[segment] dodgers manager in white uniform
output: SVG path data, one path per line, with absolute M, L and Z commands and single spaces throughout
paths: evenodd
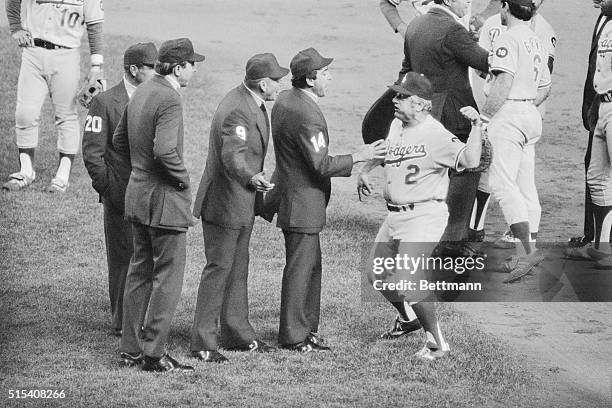
M 59 167 L 47 191 L 65 192 L 68 186 L 71 164 L 80 144 L 80 127 L 78 121 L 76 99 L 80 77 L 80 59 L 79 48 L 83 32 L 87 30 L 91 57 L 91 66 L 88 80 L 92 82 L 102 77 L 103 20 L 104 16 L 102 0 L 6 0 L 6 11 L 12 37 L 22 49 L 22 59 L 17 88 L 17 100 L 15 116 L 16 143 L 19 150 L 20 171 L 10 175 L 8 181 L 1 186 L 5 190 L 20 190 L 30 185 L 36 178 L 33 162 L 35 149 L 39 141 L 39 121 L 41 109 L 47 94 L 50 94 L 55 114 L 55 123 L 58 135 L 57 146 L 59 153 Z
M 458 171 L 477 167 L 480 161 L 482 140 L 481 123 L 478 112 L 472 107 L 461 108 L 461 112 L 472 124 L 472 130 L 465 144 L 431 116 L 433 89 L 431 83 L 423 74 L 408 72 L 400 84 L 388 87 L 397 93 L 393 99 L 396 119 L 392 122 L 386 142 L 387 150 L 384 160 L 385 182 L 384 195 L 389 213 L 377 235 L 371 258 L 382 255 L 386 258 L 393 259 L 398 255 L 406 254 L 410 255 L 430 253 L 443 234 L 449 215 L 446 199 L 449 184 L 448 169 L 452 168 Z M 436 316 L 435 305 L 424 290 L 418 294 L 393 290 L 380 290 L 381 294 L 401 312 L 397 320 L 401 325 L 402 314 L 398 304 L 409 302 L 427 337 L 426 346 L 415 355 L 429 361 L 447 356 L 450 349 L 443 336 Z M 363 167 L 358 179 L 358 191 L 367 196 L 372 193 L 373 187 L 368 178 L 367 173 L 382 163 L 382 160 L 372 160 Z M 413 281 L 419 281 L 418 277 L 424 276 L 424 270 L 417 270 Z M 402 273 L 390 270 L 392 280 Z M 368 270 L 369 280 L 374 281 Z

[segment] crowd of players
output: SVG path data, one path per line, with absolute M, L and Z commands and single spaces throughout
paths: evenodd
M 504 262 L 509 284 L 532 272 L 544 257 L 535 245 L 541 213 L 535 182 L 535 145 L 542 134 L 543 103 L 550 91 L 556 41 L 554 30 L 537 11 L 544 0 L 491 0 L 485 10 L 472 17 L 471 0 L 410 0 L 419 15 L 407 24 L 399 15 L 400 0 L 380 0 L 380 9 L 394 30 L 404 37 L 404 58 L 398 79 L 365 116 L 364 128 L 384 127 L 383 137 L 360 146 L 354 154 L 330 156 L 328 128 L 318 100 L 326 95 L 332 61 L 311 47 L 296 54 L 287 70 L 270 53 L 256 54 L 247 61 L 244 80 L 223 98 L 212 120 L 207 161 L 193 208 L 193 215 L 202 219 L 207 263 L 202 274 L 190 341 L 192 357 L 208 362 L 228 361 L 219 349 L 253 352 L 275 352 L 276 348 L 260 340 L 248 319 L 247 285 L 250 236 L 256 214 L 270 221 L 276 216 L 285 238 L 286 260 L 282 282 L 279 347 L 298 352 L 330 351 L 319 334 L 321 275 L 320 236 L 331 191 L 330 177 L 349 177 L 356 163 L 364 163 L 358 178 L 358 192 L 367 196 L 375 190 L 366 173 L 384 163 L 387 217 L 378 234 L 373 254 L 388 256 L 401 252 L 401 242 L 441 242 L 431 251 L 438 256 L 479 256 L 469 243 L 484 240 L 484 220 L 490 194 L 499 202 L 510 230 L 495 243 L 516 246 L 516 254 Z M 124 52 L 124 76 L 119 84 L 93 98 L 85 121 L 82 144 L 83 159 L 103 206 L 113 333 L 121 338 L 121 362 L 128 366 L 141 365 L 145 371 L 193 371 L 167 354 L 164 347 L 182 286 L 186 255 L 186 230 L 193 224 L 191 181 L 183 162 L 183 103 L 178 89 L 186 87 L 204 56 L 195 52 L 189 38 L 165 41 L 158 50 L 153 43 L 138 43 Z M 41 106 L 49 92 L 55 109 L 60 161 L 48 191 L 65 192 L 80 138 L 76 104 L 80 38 L 87 30 L 92 60 L 88 83 L 102 83 L 102 1 L 86 0 L 69 4 L 61 1 L 7 0 L 6 7 L 12 37 L 23 50 L 17 91 L 16 134 L 20 168 L 2 187 L 13 192 L 27 188 L 36 178 L 33 165 Z M 602 11 L 594 33 L 583 106 L 583 120 L 590 133 L 587 159 L 585 237 L 572 239 L 566 257 L 595 260 L 600 268 L 610 268 L 610 153 L 606 136 L 612 73 L 608 43 L 607 15 L 612 15 L 612 0 L 592 0 Z M 412 299 L 406 293 L 382 291 L 399 313 L 394 325 L 383 337 L 393 340 L 423 327 L 428 342 L 416 355 L 431 361 L 448 355 L 450 348 L 443 337 L 431 298 Z M 271 135 L 274 142 L 277 168 L 269 180 L 262 169 Z M 480 113 L 471 87 L 485 78 Z M 482 166 L 483 146 L 489 144 L 494 152 L 491 162 Z M 290 73 L 292 88 L 279 93 L 279 81 Z M 275 101 L 270 115 L 265 103 Z

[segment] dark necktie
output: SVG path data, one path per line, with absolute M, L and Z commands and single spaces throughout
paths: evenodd
M 270 131 L 270 123 L 265 103 L 261 103 L 260 108 L 262 111 L 265 117 L 266 125 L 268 133 L 269 135 Z

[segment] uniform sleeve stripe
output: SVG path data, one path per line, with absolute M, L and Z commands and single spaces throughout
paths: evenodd
M 546 88 L 550 86 L 551 86 L 552 82 L 553 81 L 548 81 L 547 83 L 538 85 L 538 89 L 541 89 Z
M 84 22 L 87 24 L 93 24 L 97 23 L 104 22 L 104 18 L 100 18 L 102 19 L 91 20 Z
M 459 150 L 459 151 L 456 157 L 455 165 L 454 167 L 456 171 L 460 172 L 464 170 L 466 168 L 464 168 L 460 165 L 459 160 L 462 154 L 464 154 L 464 153 L 466 149 L 466 145 Z
M 507 73 L 513 76 L 515 76 L 515 72 L 507 68 L 498 66 L 491 66 L 489 70 L 490 72 L 499 71 Z

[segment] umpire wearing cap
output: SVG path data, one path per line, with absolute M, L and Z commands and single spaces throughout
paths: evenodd
M 185 38 L 163 42 L 155 66 L 156 75 L 137 89 L 131 99 L 113 136 L 113 145 L 121 154 L 129 154 L 132 168 L 125 195 L 125 218 L 132 223 L 134 250 L 127 276 L 124 299 L 123 333 L 120 346 L 121 358 L 126 365 L 134 365 L 143 362 L 143 371 L 165 372 L 178 370 L 192 371 L 193 367 L 182 365 L 167 354 L 164 349 L 173 316 L 181 293 L 186 257 L 186 230 L 192 225 L 190 180 L 183 161 L 183 115 L 182 98 L 178 88 L 187 86 L 195 71 L 195 62 L 204 61 L 204 56 L 194 52 L 191 41 Z
M 93 187 L 99 195 L 104 208 L 104 230 L 107 255 L 109 294 L 111 307 L 111 333 L 120 337 L 122 325 L 123 296 L 127 272 L 133 249 L 131 227 L 130 223 L 124 220 L 124 200 L 126 187 L 130 176 L 131 168 L 129 156 L 121 155 L 112 145 L 113 133 L 130 98 L 138 85 L 152 77 L 154 73 L 153 67 L 157 58 L 157 50 L 154 44 L 149 42 L 132 45 L 124 53 L 124 77 L 116 86 L 94 97 L 87 115 L 83 134 L 82 149 L 84 163 L 91 178 Z
M 331 177 L 347 177 L 351 175 L 353 165 L 358 162 L 367 161 L 373 158 L 384 158 L 385 148 L 383 140 L 361 147 L 357 153 L 334 156 L 328 154 L 329 138 L 327 124 L 318 104 L 319 98 L 326 95 L 331 76 L 328 67 L 333 59 L 323 57 L 312 47 L 298 53 L 291 61 L 292 89 L 282 92 L 273 108 L 271 118 L 276 161 L 275 179 L 278 183 L 266 199 L 266 208 L 271 203 L 278 206 L 277 226 L 283 230 L 286 252 L 286 265 L 283 271 L 279 339 L 281 347 L 301 352 L 326 351 L 329 347 L 324 346 L 317 335 L 319 323 L 320 307 L 321 276 L 322 272 L 319 234 L 326 222 L 326 209 L 331 193 Z
M 264 101 L 274 101 L 279 93 L 280 79 L 288 74 L 289 70 L 280 66 L 272 53 L 254 55 L 247 63 L 245 81 L 229 92 L 221 102 L 212 120 L 207 161 L 194 206 L 194 216 L 202 218 L 206 261 L 199 287 L 191 339 L 192 355 L 200 360 L 219 363 L 228 360 L 219 351 L 218 324 L 223 345 L 226 349 L 240 351 L 269 352 L 277 350 L 258 339 L 248 319 L 248 293 L 247 288 L 249 253 L 249 243 L 254 221 L 255 207 L 262 205 L 263 193 L 274 187 L 264 177 L 263 165 L 267 150 L 270 132 L 269 120 Z

